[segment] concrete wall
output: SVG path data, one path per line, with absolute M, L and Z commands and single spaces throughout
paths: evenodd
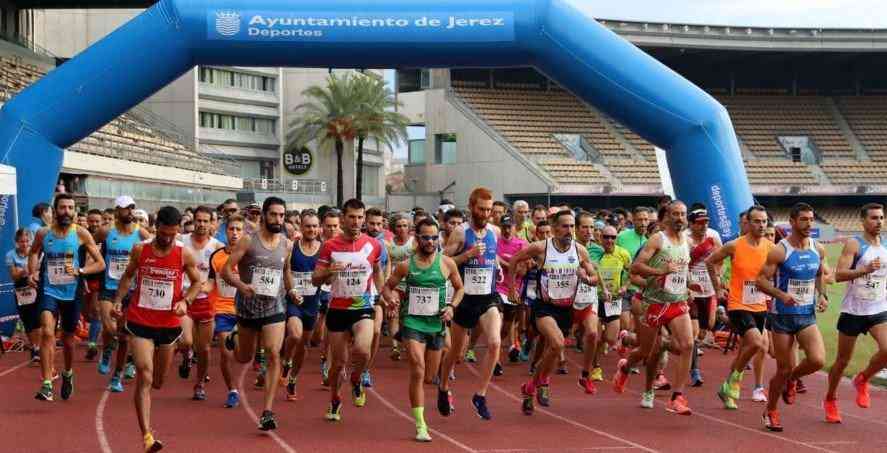
M 432 193 L 441 190 L 455 180 L 456 185 L 450 189 L 454 194 L 453 202 L 460 206 L 465 206 L 471 190 L 478 186 L 484 186 L 492 190 L 497 199 L 504 199 L 506 194 L 547 193 L 549 189 L 541 179 L 531 172 L 501 145 L 490 137 L 486 132 L 447 101 L 445 89 L 426 90 L 426 164 L 419 166 L 406 165 L 405 169 L 408 187 L 412 184 L 411 179 L 417 179 L 417 191 Z M 434 165 L 434 135 L 444 133 L 458 133 L 457 142 L 457 160 L 455 164 L 445 165 Z

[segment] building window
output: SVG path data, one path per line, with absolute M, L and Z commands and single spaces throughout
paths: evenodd
M 200 127 L 205 128 L 209 128 L 233 130 L 240 132 L 253 133 L 263 135 L 274 135 L 276 128 L 276 120 L 271 119 L 229 115 L 206 112 L 200 112 Z
M 425 164 L 425 139 L 418 139 L 409 141 L 408 162 L 410 164 Z
M 362 186 L 362 195 L 373 196 L 379 196 L 379 179 L 382 167 L 376 166 L 371 166 L 364 164 L 362 173 L 363 177 Z
M 456 153 L 457 141 L 456 134 L 437 134 L 435 137 L 435 164 L 451 164 L 456 162 Z
M 268 92 L 272 93 L 276 91 L 276 78 L 232 71 L 223 69 L 201 67 L 199 73 L 199 82 L 209 84 L 221 88 L 236 88 L 248 90 Z

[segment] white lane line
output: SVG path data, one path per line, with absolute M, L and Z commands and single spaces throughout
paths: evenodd
M 258 418 L 249 403 L 248 397 L 243 385 L 244 379 L 247 371 L 250 367 L 246 365 L 242 367 L 238 382 L 238 386 L 241 399 L 241 405 L 248 415 L 253 421 L 254 423 L 258 424 Z M 295 449 L 293 448 L 274 431 L 267 431 L 266 433 L 287 453 L 297 453 Z
M 17 370 L 26 366 L 31 363 L 31 362 L 30 358 L 29 360 L 14 366 L 2 372 L 0 372 L 0 377 L 2 377 L 11 373 Z
M 389 401 L 372 388 L 367 389 L 384 405 L 390 410 L 401 417 L 409 421 L 415 421 L 414 418 L 400 410 Z M 438 430 L 429 427 L 429 431 L 430 431 L 439 437 L 449 442 L 465 451 L 473 453 L 477 453 L 478 451 L 458 441 Z
M 95 425 L 97 437 L 100 447 L 102 453 L 112 453 L 112 450 L 108 441 L 103 422 L 104 414 L 107 401 L 110 394 L 109 390 L 104 390 L 97 406 L 95 417 Z
M 576 427 L 596 434 L 603 437 L 629 445 L 634 448 L 653 453 L 658 453 L 657 450 L 652 449 L 642 445 L 606 432 L 595 429 L 587 425 L 578 422 L 569 418 L 561 416 L 543 408 L 537 406 L 536 411 L 547 415 L 561 421 Z M 509 398 L 519 403 L 522 402 L 522 399 L 505 390 L 496 384 L 491 382 L 490 386 L 501 393 L 505 395 Z M 466 367 L 476 376 L 480 376 L 474 366 L 466 363 Z

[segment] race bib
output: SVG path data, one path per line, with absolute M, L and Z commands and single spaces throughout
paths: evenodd
M 678 272 L 668 274 L 665 279 L 664 290 L 668 293 L 674 295 L 682 295 L 687 293 L 687 269 L 685 268 Z
M 451 303 L 454 295 L 455 290 L 454 289 L 451 282 L 447 279 L 446 286 L 446 303 Z
M 788 279 L 787 291 L 798 303 L 800 305 L 804 306 L 813 304 L 815 296 L 815 280 L 808 280 Z
M 571 272 L 569 273 L 553 273 L 547 275 L 548 281 L 548 294 L 550 298 L 554 300 L 559 299 L 568 299 L 577 295 L 577 288 L 578 278 L 575 272 Z
M 49 283 L 54 286 L 67 285 L 74 284 L 76 281 L 76 277 L 68 273 L 65 268 L 65 258 L 53 258 L 47 260 L 47 270 Z
M 538 293 L 537 289 L 538 285 L 538 281 L 535 279 L 528 279 L 526 283 L 526 295 L 527 299 L 538 300 Z
M 129 262 L 129 256 L 127 255 L 117 256 L 119 255 L 110 256 L 110 260 L 108 264 L 109 268 L 109 275 L 112 279 L 116 280 L 120 280 L 125 272 Z
M 744 281 L 743 286 L 742 302 L 746 305 L 764 305 L 766 302 L 766 295 L 757 288 L 755 281 Z
M 887 291 L 885 291 L 885 283 L 887 283 L 887 275 L 882 275 L 868 274 L 858 279 L 856 287 L 857 289 L 856 295 L 859 300 L 867 302 L 884 301 L 887 296 Z
M 367 290 L 370 273 L 368 270 L 347 270 L 336 273 L 332 289 L 333 297 L 340 298 L 349 298 L 363 296 Z
M 582 310 L 598 302 L 598 291 L 597 286 L 590 286 L 584 283 L 579 283 L 575 296 L 573 304 L 573 308 L 577 310 Z
M 415 316 L 434 316 L 438 314 L 440 310 L 439 297 L 439 288 L 417 287 L 409 287 L 409 299 L 408 314 Z
M 312 284 L 312 272 L 293 272 L 292 274 L 294 282 L 294 286 L 299 296 L 314 296 L 317 292 L 317 287 Z
M 470 295 L 486 295 L 491 293 L 493 278 L 493 268 L 475 268 L 467 267 L 464 269 L 465 281 L 465 294 Z
M 174 287 L 172 281 L 159 280 L 148 277 L 142 277 L 140 284 L 139 301 L 139 307 L 152 310 L 164 311 L 172 309 Z
M 219 295 L 224 298 L 234 298 L 236 294 L 237 288 L 229 284 L 222 278 L 217 278 L 216 281 L 217 286 Z
M 268 297 L 278 297 L 280 294 L 280 290 L 282 275 L 282 270 L 262 267 L 256 267 L 253 272 L 252 284 L 257 295 Z
M 714 295 L 714 290 L 707 268 L 703 267 L 701 268 L 692 268 L 690 275 L 690 283 L 699 285 L 701 287 L 701 291 L 693 294 L 697 297 L 710 297 Z
M 36 302 L 37 293 L 35 288 L 28 286 L 27 287 L 17 288 L 15 290 L 16 299 L 18 306 L 30 305 Z
M 621 299 L 617 297 L 609 302 L 604 301 L 603 305 L 605 317 L 620 316 L 622 312 L 622 308 Z

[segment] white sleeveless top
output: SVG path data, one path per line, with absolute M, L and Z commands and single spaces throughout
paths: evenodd
M 545 300 L 555 305 L 562 306 L 571 306 L 578 287 L 578 277 L 577 273 L 580 263 L 576 243 L 572 241 L 566 252 L 561 252 L 554 246 L 553 239 L 547 239 L 546 244 L 546 251 L 545 258 L 540 275 L 540 287 Z
M 195 257 L 198 271 L 201 277 L 201 283 L 208 280 L 210 265 L 210 256 L 218 249 L 224 247 L 224 244 L 212 237 L 206 242 L 203 248 L 198 250 L 193 243 L 191 234 L 182 236 L 181 241 L 186 249 Z M 183 284 L 182 289 L 183 293 L 190 287 L 191 283 L 187 274 L 183 274 Z M 207 298 L 208 294 L 201 291 L 196 298 L 200 299 Z
M 860 246 L 859 253 L 854 259 L 852 269 L 861 269 L 879 257 L 883 267 L 873 273 L 862 276 L 849 282 L 842 304 L 842 312 L 854 315 L 863 316 L 872 315 L 887 311 L 887 290 L 884 285 L 887 281 L 887 248 L 882 244 L 876 246 L 868 243 L 861 236 L 854 239 L 858 241 Z

